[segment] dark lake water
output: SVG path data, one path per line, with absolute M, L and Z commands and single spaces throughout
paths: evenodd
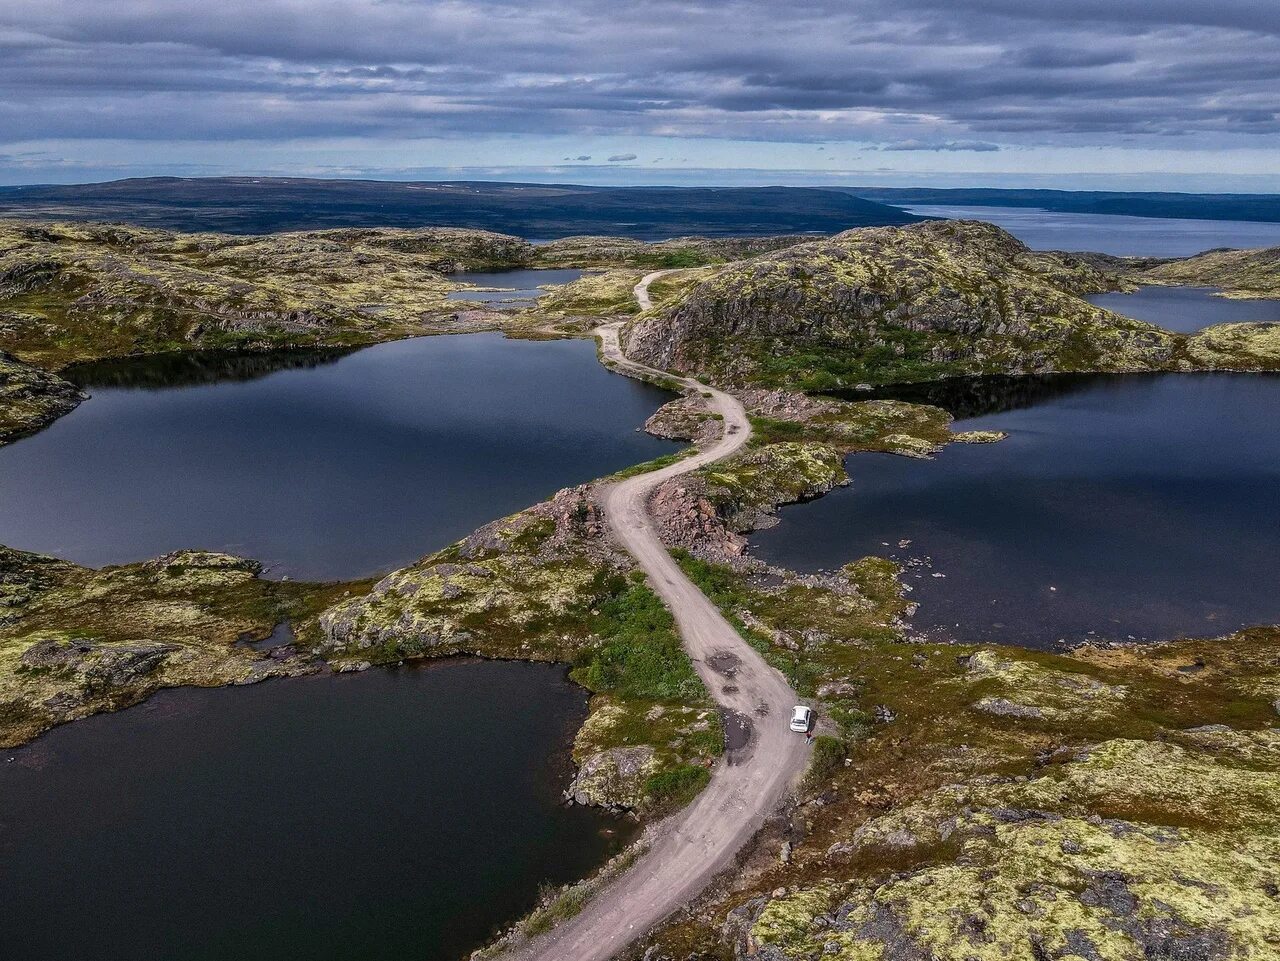
M 932 462 L 884 454 L 854 454 L 847 463 L 853 484 L 816 501 L 783 509 L 779 526 L 753 535 L 754 553 L 766 560 L 799 569 L 829 569 L 868 553 L 930 562 L 910 568 L 904 579 L 920 607 L 913 621 L 916 630 L 966 641 L 997 641 L 1039 648 L 1094 636 L 1118 639 L 1216 635 L 1244 626 L 1280 620 L 1280 376 L 1232 374 L 983 378 L 895 393 L 903 399 L 939 403 L 963 417 L 955 428 L 1009 430 L 1010 438 L 995 445 L 951 445 Z
M 450 292 L 446 297 L 450 300 L 474 302 L 513 306 L 529 306 L 547 292 L 539 288 L 545 285 L 558 285 L 570 283 L 580 278 L 585 271 L 577 269 L 531 269 L 494 272 L 470 272 L 454 275 L 451 279 L 472 284 L 480 287 L 495 287 L 499 290 L 462 290 Z
M 570 484 L 585 481 L 673 450 L 672 444 L 636 431 L 670 394 L 609 372 L 597 363 L 591 341 L 513 341 L 494 333 L 413 339 L 371 347 L 343 356 L 278 358 L 285 368 L 272 370 L 266 358 L 224 358 L 228 380 L 217 380 L 219 361 L 164 358 L 96 366 L 85 374 L 95 383 L 92 399 L 35 436 L 0 449 L 0 542 L 93 565 L 134 561 L 186 546 L 228 551 L 264 560 L 278 573 L 314 579 L 352 578 L 402 566 L 494 519 L 527 506 Z
M 163 692 L 141 706 L 57 729 L 26 748 L 6 751 L 0 769 L 0 922 L 7 957 L 27 961 L 133 961 L 144 958 L 190 961 L 456 961 L 533 906 L 540 882 L 566 883 L 588 874 L 630 837 L 631 826 L 610 816 L 559 803 L 569 770 L 567 746 L 586 713 L 586 693 L 567 681 L 563 667 L 455 661 L 218 690 L 181 689 Z
M 1218 247 L 1252 248 L 1280 245 L 1280 223 L 1153 218 L 1113 215 L 1057 212 L 1040 209 L 985 206 L 914 205 L 904 209 L 921 216 L 983 220 L 1000 226 L 1034 249 L 1100 252 L 1123 256 L 1176 257 L 1187 256 Z
M 1252 321 L 1280 321 L 1280 300 L 1240 300 L 1215 296 L 1219 289 L 1204 287 L 1173 287 L 1149 286 L 1130 294 L 1116 293 L 1090 295 L 1084 298 L 1095 305 L 1178 332 L 1190 333 L 1215 324 Z

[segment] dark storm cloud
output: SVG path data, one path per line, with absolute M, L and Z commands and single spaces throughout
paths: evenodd
M 403 138 L 498 133 L 691 136 L 794 141 L 866 140 L 893 150 L 983 151 L 1004 144 L 1099 144 L 1177 138 L 1214 146 L 1223 137 L 1280 133 L 1280 3 L 1270 0 L 932 0 L 739 0 L 703 5 L 651 0 L 601 8 L 588 0 L 234 0 L 194 5 L 185 0 L 7 0 L 0 9 L 0 130 L 4 141 L 80 138 L 188 140 L 379 136 Z

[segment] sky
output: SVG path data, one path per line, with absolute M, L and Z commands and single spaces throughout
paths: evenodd
M 0 184 L 84 182 L 135 176 L 277 175 L 403 179 L 469 178 L 594 183 L 818 183 L 1280 192 L 1280 0 L 731 0 L 724 2 L 557 0 L 4 0 L 0 5 Z

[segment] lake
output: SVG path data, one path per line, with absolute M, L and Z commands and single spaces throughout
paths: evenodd
M 22 749 L 5 751 L 0 766 L 0 921 L 9 957 L 32 961 L 179 959 L 186 961 L 456 961 L 533 907 L 541 882 L 566 883 L 589 874 L 633 835 L 629 822 L 559 801 L 570 774 L 569 743 L 586 714 L 587 695 L 557 666 L 460 660 L 219 690 L 179 689 L 162 692 L 138 707 L 62 726 Z
M 0 543 L 92 565 L 138 561 L 181 547 L 226 551 L 263 560 L 276 573 L 311 579 L 355 578 L 403 566 L 495 519 L 535 503 L 562 487 L 595 478 L 675 449 L 672 444 L 637 431 L 670 394 L 603 369 L 590 340 L 519 341 L 485 333 L 404 340 L 344 354 L 279 356 L 279 370 L 265 357 L 154 358 L 96 365 L 82 372 L 93 398 L 43 431 L 0 450 Z
M 1211 325 L 1235 322 L 1268 321 L 1280 322 L 1280 300 L 1242 300 L 1214 296 L 1220 289 L 1208 287 L 1178 287 L 1146 286 L 1132 293 L 1112 293 L 1088 295 L 1084 299 L 1095 305 L 1178 332 L 1191 333 Z
M 1223 634 L 1248 625 L 1280 622 L 1280 522 L 1280 376 L 1236 374 L 1171 374 L 1167 375 L 1063 375 L 1035 378 L 973 378 L 880 392 L 947 407 L 961 417 L 955 429 L 1007 430 L 1011 437 L 994 445 L 950 445 L 932 462 L 885 454 L 855 454 L 846 461 L 853 484 L 810 503 L 783 508 L 779 526 L 752 535 L 753 553 L 770 562 L 803 570 L 829 569 L 866 554 L 889 556 L 911 565 L 904 578 L 920 608 L 912 621 L 915 632 L 964 641 L 994 641 L 1041 648 L 1092 637 L 1156 639 Z
M 492 304 L 500 306 L 523 307 L 532 306 L 538 298 L 548 293 L 542 287 L 546 285 L 562 285 L 578 280 L 585 272 L 579 269 L 530 269 L 493 272 L 470 272 L 455 274 L 450 279 L 454 281 L 467 283 L 480 287 L 499 288 L 495 290 L 456 290 L 446 294 L 447 300 Z
M 991 222 L 1003 228 L 1034 249 L 1101 252 L 1121 256 L 1182 257 L 1219 247 L 1253 248 L 1280 245 L 1280 223 L 1152 218 L 1115 215 L 1057 212 L 1036 208 L 984 206 L 914 205 L 904 208 L 913 214 L 950 219 L 971 219 Z

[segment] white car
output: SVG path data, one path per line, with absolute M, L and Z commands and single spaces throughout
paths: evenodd
M 803 705 L 798 705 L 793 708 L 789 726 L 791 731 L 799 733 L 808 733 L 811 729 L 813 724 L 814 714 L 812 709 Z

